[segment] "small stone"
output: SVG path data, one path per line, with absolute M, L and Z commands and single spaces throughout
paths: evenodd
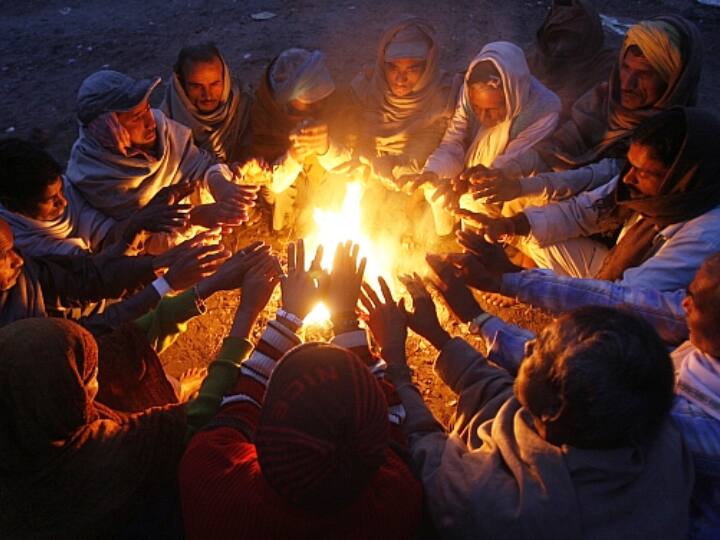
M 64 16 L 65 16 L 71 13 L 72 9 L 73 8 L 68 7 L 64 7 L 58 10 L 59 15 L 60 14 Z
M 76 59 L 74 58 L 69 58 L 67 61 L 68 64 L 74 64 L 76 61 Z
M 5 129 L 5 133 L 14 133 L 16 129 L 14 126 L 11 126 Z
M 250 15 L 250 16 L 253 20 L 260 21 L 268 20 L 273 18 L 277 16 L 275 13 L 267 11 L 262 11 Z
M 244 57 L 242 58 L 247 60 L 248 59 L 252 57 L 251 53 L 246 53 L 242 56 Z

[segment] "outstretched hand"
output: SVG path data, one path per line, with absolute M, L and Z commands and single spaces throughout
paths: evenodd
M 188 224 L 192 205 L 180 202 L 192 193 L 195 186 L 189 182 L 183 182 L 162 188 L 144 207 L 128 219 L 127 236 L 126 241 L 131 244 L 138 233 L 145 231 L 153 233 L 170 232 L 177 228 L 183 228 Z
M 426 260 L 433 271 L 437 279 L 432 282 L 455 317 L 462 322 L 469 322 L 482 313 L 483 311 L 466 284 L 463 274 L 466 268 L 463 264 L 463 258 L 473 257 L 467 254 L 459 254 L 439 255 L 427 254 Z
M 486 242 L 481 234 L 468 231 L 457 231 L 458 241 L 467 256 L 457 266 L 462 267 L 467 284 L 479 290 L 491 292 L 500 292 L 502 274 L 520 272 L 522 268 L 512 263 L 509 259 L 502 246 Z
M 472 185 L 470 190 L 473 194 L 473 199 L 484 199 L 488 203 L 500 203 L 513 200 L 522 196 L 522 192 L 521 185 L 519 181 L 499 176 L 492 178 L 475 179 L 471 181 Z
M 439 321 L 436 310 L 435 304 L 423 282 L 422 278 L 416 273 L 412 275 L 404 275 L 399 278 L 411 296 L 413 301 L 413 311 L 406 311 L 408 324 L 414 332 L 428 340 L 433 346 L 439 350 L 451 339 L 449 334 L 445 331 Z
M 319 268 L 322 257 L 322 248 L 319 246 L 310 269 L 305 270 L 305 251 L 304 242 L 301 238 L 295 243 L 288 244 L 287 253 L 287 273 L 280 278 L 282 294 L 282 306 L 284 310 L 300 319 L 304 319 L 307 315 L 320 300 L 320 289 L 316 277 L 316 273 Z
M 172 252 L 172 261 L 164 277 L 172 289 L 177 291 L 186 289 L 192 286 L 201 279 L 211 275 L 230 257 L 230 252 L 221 245 L 213 242 L 214 237 L 211 230 L 208 234 L 201 234 L 183 243 L 166 253 Z
M 357 319 L 356 310 L 367 260 L 363 258 L 358 261 L 359 245 L 348 241 L 336 247 L 332 268 L 327 281 L 327 285 L 324 289 L 324 299 L 330 312 L 332 322 L 336 327 Z
M 455 214 L 462 219 L 469 222 L 471 226 L 476 228 L 488 242 L 497 243 L 506 241 L 515 234 L 515 229 L 511 218 L 501 217 L 491 217 L 485 214 L 473 212 L 465 209 L 456 209 Z
M 363 282 L 360 301 L 365 310 L 364 317 L 375 340 L 383 353 L 383 357 L 388 361 L 396 360 L 401 361 L 405 360 L 405 346 L 407 338 L 407 315 L 404 304 L 404 298 L 396 302 L 387 284 L 383 278 L 379 276 L 378 280 L 382 296 L 382 300 L 369 284 Z
M 274 259 L 270 253 L 270 246 L 258 241 L 252 243 L 237 252 L 231 257 L 219 268 L 217 272 L 207 279 L 203 288 L 208 290 L 207 296 L 218 291 L 239 289 L 244 286 L 244 279 L 247 272 L 256 265 L 269 259 Z
M 275 288 L 280 281 L 282 269 L 277 258 L 265 250 L 255 250 L 253 254 L 245 257 L 245 261 L 248 266 L 242 277 L 241 282 L 242 291 L 239 309 L 257 317 L 267 305 Z

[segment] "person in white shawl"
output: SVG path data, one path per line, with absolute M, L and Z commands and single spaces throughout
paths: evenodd
M 64 180 L 60 166 L 48 153 L 29 142 L 14 137 L 0 142 L 0 217 L 11 226 L 16 244 L 27 255 L 74 255 L 99 252 L 112 247 L 119 252 L 131 254 L 136 246 L 136 242 L 142 240 L 141 231 L 157 232 L 183 226 L 187 218 L 188 205 L 172 204 L 173 195 L 178 200 L 185 197 L 189 191 L 182 192 L 182 186 L 166 188 L 148 205 L 125 220 L 117 221 L 90 206 L 75 188 Z
M 491 362 L 459 337 L 453 338 L 440 326 L 431 297 L 418 278 L 405 281 L 413 297 L 414 312 L 407 312 L 385 286 L 383 301 L 368 287 L 363 303 L 369 314 L 369 324 L 388 366 L 385 376 L 394 383 L 407 413 L 403 427 L 410 446 L 410 454 L 425 491 L 425 499 L 434 525 L 443 538 L 579 539 L 640 538 L 685 539 L 693 481 L 693 464 L 679 430 L 669 417 L 673 398 L 673 365 L 662 341 L 648 323 L 629 313 L 605 307 L 582 308 L 559 318 L 529 344 L 517 378 Z M 406 357 L 407 324 L 440 351 L 434 369 L 458 396 L 454 428 L 449 432 L 434 418 L 414 384 Z
M 111 70 L 101 70 L 86 78 L 79 89 L 77 102 L 80 134 L 72 149 L 65 177 L 92 206 L 116 220 L 124 220 L 145 206 L 164 187 L 189 182 L 194 186 L 193 207 L 190 217 L 191 228 L 179 231 L 169 238 L 159 239 L 156 249 L 163 249 L 194 234 L 197 226 L 209 228 L 219 225 L 237 225 L 247 219 L 246 208 L 253 203 L 257 189 L 232 183 L 233 175 L 226 165 L 218 163 L 214 156 L 194 144 L 190 129 L 168 118 L 159 110 L 150 108 L 149 96 L 161 79 L 139 80 Z
M 486 45 L 468 66 L 461 96 L 452 119 L 440 145 L 429 157 L 421 174 L 413 183 L 424 186 L 426 196 L 431 202 L 435 219 L 436 231 L 439 235 L 450 234 L 455 220 L 445 206 L 450 204 L 451 180 L 461 178 L 460 191 L 466 190 L 475 170 L 501 167 L 503 163 L 552 134 L 558 122 L 561 105 L 559 98 L 530 74 L 524 54 L 518 46 L 508 42 L 493 42 Z M 462 196 L 461 206 L 477 210 L 471 195 Z
M 164 100 L 160 108 L 170 118 L 190 128 L 196 145 L 212 153 L 220 162 L 235 163 L 246 155 L 250 144 L 249 118 L 252 101 L 252 92 L 248 85 L 241 85 L 231 77 L 230 71 L 223 57 L 215 45 L 210 42 L 200 45 L 184 47 L 179 53 L 170 82 L 166 88 Z

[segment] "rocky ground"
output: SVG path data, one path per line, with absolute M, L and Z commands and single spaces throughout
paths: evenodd
M 217 0 L 209 3 L 198 0 L 127 0 L 123 2 L 63 0 L 27 0 L 23 2 L 3 2 L 0 29 L 0 136 L 31 137 L 44 144 L 59 160 L 66 160 L 77 131 L 74 115 L 75 96 L 80 82 L 93 71 L 108 67 L 140 77 L 162 75 L 166 80 L 178 51 L 183 45 L 211 40 L 219 45 L 236 76 L 254 83 L 271 58 L 289 46 L 324 49 L 339 86 L 349 81 L 363 63 L 372 61 L 376 42 L 386 24 L 404 12 L 423 16 L 434 23 L 442 44 L 442 60 L 446 69 L 460 71 L 485 42 L 501 39 L 529 45 L 550 4 L 550 0 L 467 1 L 407 0 L 388 2 L 365 0 L 301 0 L 287 3 L 277 0 Z M 704 6 L 691 0 L 607 0 L 594 3 L 609 22 L 623 24 L 666 12 L 680 13 L 695 22 L 702 31 L 706 51 L 700 102 L 716 109 L 720 100 L 720 8 Z M 211 301 L 208 313 L 190 324 L 188 332 L 162 356 L 175 374 L 190 366 L 207 364 L 227 329 L 237 299 L 232 295 L 219 295 Z M 451 393 L 434 379 L 431 367 L 433 355 L 415 336 L 410 341 L 410 354 L 421 390 L 429 398 L 437 415 L 446 421 L 454 403 Z M 521 305 L 503 311 L 503 316 L 537 329 L 547 322 L 546 317 Z M 255 228 L 247 233 L 273 242 L 281 250 L 288 239 L 270 238 L 265 232 Z M 607 39 L 617 42 L 620 35 L 607 28 Z M 159 101 L 162 93 L 157 91 L 153 99 Z M 323 330 L 311 330 L 312 337 Z M 267 11 L 266 18 L 256 16 Z

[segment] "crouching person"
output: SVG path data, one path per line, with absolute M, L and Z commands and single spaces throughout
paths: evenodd
M 289 247 L 288 274 L 281 282 L 283 307 L 269 323 L 252 356 L 243 363 L 240 379 L 212 422 L 192 439 L 180 465 L 180 485 L 187 538 L 403 539 L 413 538 L 419 526 L 423 491 L 399 453 L 404 447 L 398 426 L 405 414 L 391 385 L 383 380 L 385 362 L 370 355 L 364 330 L 359 330 L 355 310 L 365 262 L 357 263 L 357 245 L 352 251 L 349 243 L 338 249 L 325 300 L 333 314 L 335 337 L 331 343 L 302 343 L 296 333 L 303 319 L 319 298 L 311 273 L 305 270 L 302 242 Z
M 406 282 L 413 297 L 414 312 L 407 314 L 386 291 L 384 302 L 371 292 L 365 303 L 370 313 L 370 324 L 388 362 L 387 376 L 396 384 L 407 414 L 403 429 L 409 438 L 412 458 L 420 472 L 433 522 L 445 538 L 685 538 L 688 526 L 688 510 L 693 481 L 692 463 L 680 433 L 668 416 L 673 398 L 673 366 L 664 346 L 650 325 L 628 313 L 608 308 L 583 308 L 560 317 L 529 344 L 516 380 L 504 369 L 492 364 L 460 338 L 452 338 L 439 324 L 432 300 L 418 278 Z M 459 395 L 455 424 L 450 434 L 435 420 L 412 383 L 405 355 L 406 323 L 441 351 L 434 366 L 440 377 Z
M 210 364 L 198 398 L 188 403 L 152 407 L 133 414 L 126 414 L 110 407 L 100 400 L 103 383 L 99 378 L 104 358 L 94 338 L 80 326 L 65 320 L 36 318 L 19 321 L 0 329 L 0 497 L 2 504 L 0 515 L 0 538 L 182 538 L 177 495 L 177 468 L 188 436 L 213 417 L 219 402 L 207 398 L 214 392 L 223 393 L 235 384 L 241 361 L 253 350 L 248 338 L 256 318 L 267 302 L 277 282 L 276 262 L 265 251 L 261 259 L 242 276 L 242 297 L 231 329 L 215 361 Z M 139 352 L 128 343 L 125 353 L 128 357 Z

